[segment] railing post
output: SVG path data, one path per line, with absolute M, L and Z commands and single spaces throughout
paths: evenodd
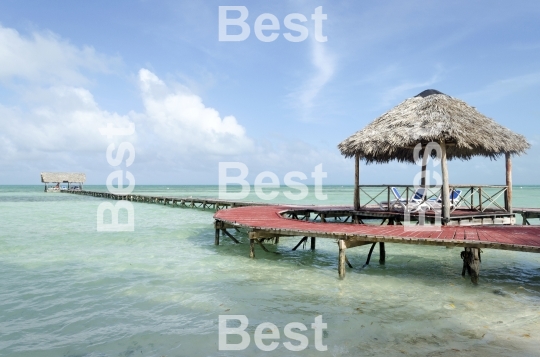
M 482 192 L 482 187 L 479 187 L 478 191 L 479 193 L 479 208 L 480 212 L 483 212 L 482 201 L 483 201 Z
M 389 213 L 391 209 L 390 208 L 390 186 L 387 186 L 387 210 Z

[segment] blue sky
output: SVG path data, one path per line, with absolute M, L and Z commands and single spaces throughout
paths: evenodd
M 463 100 L 506 127 L 526 136 L 533 146 L 527 155 L 514 159 L 514 183 L 539 184 L 540 109 L 537 104 L 540 87 L 540 2 L 520 1 L 519 6 L 507 1 L 271 1 L 231 1 L 88 1 L 84 2 L 2 1 L 0 9 L 0 184 L 37 184 L 40 171 L 86 171 L 89 184 L 104 184 L 112 168 L 104 156 L 109 142 L 98 130 L 110 122 L 120 126 L 135 122 L 136 134 L 125 139 L 134 145 L 137 157 L 129 169 L 138 184 L 217 184 L 219 161 L 242 161 L 249 167 L 251 183 L 260 171 L 273 171 L 280 177 L 293 170 L 309 174 L 320 162 L 328 173 L 327 184 L 352 184 L 354 163 L 341 157 L 336 144 L 407 98 L 431 87 Z M 504 162 L 479 158 L 466 162 L 458 161 L 448 164 L 452 183 L 504 183 Z M 248 8 L 251 37 L 238 43 L 218 41 L 218 7 L 234 5 Z M 361 181 L 365 183 L 410 183 L 418 169 L 414 165 L 391 164 L 362 166 Z M 281 23 L 278 40 L 268 43 L 258 40 L 253 31 L 255 19 L 262 13 L 273 13 Z M 306 15 L 309 38 L 302 42 L 289 42 L 284 38 L 283 19 L 292 12 Z M 327 16 L 322 28 L 328 42 L 316 42 L 311 14 L 320 5 Z

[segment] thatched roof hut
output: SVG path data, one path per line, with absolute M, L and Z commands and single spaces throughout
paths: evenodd
M 86 175 L 83 173 L 75 173 L 53 172 L 41 172 L 41 182 L 46 183 L 61 183 L 65 182 L 70 183 L 84 183 L 86 180 Z
M 419 143 L 438 142 L 445 141 L 447 148 L 447 159 L 459 158 L 467 160 L 474 156 L 483 156 L 493 158 L 506 154 L 523 154 L 530 146 L 524 136 L 513 132 L 480 113 L 473 107 L 461 100 L 452 97 L 435 90 L 427 90 L 414 97 L 407 99 L 381 116 L 361 130 L 352 135 L 337 146 L 345 157 L 353 157 L 357 154 L 368 163 L 384 163 L 392 160 L 414 163 L 413 154 L 414 146 Z
M 446 160 L 457 158 L 467 160 L 474 156 L 482 156 L 494 159 L 506 155 L 507 171 L 507 185 L 511 191 L 511 165 L 510 156 L 524 153 L 530 146 L 524 136 L 515 133 L 485 116 L 463 101 L 435 90 L 426 90 L 416 96 L 406 100 L 382 115 L 363 129 L 350 136 L 337 146 L 343 155 L 356 158 L 356 169 L 355 208 L 359 208 L 359 160 L 363 159 L 368 163 L 384 163 L 394 160 L 414 163 L 414 148 L 419 143 L 425 145 L 430 142 L 437 142 L 442 149 L 441 166 L 443 177 L 443 206 L 448 208 L 448 178 Z M 444 217 L 449 217 L 448 209 L 444 209 Z

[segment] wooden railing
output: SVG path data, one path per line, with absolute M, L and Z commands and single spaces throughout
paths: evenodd
M 511 212 L 511 205 L 508 199 L 508 187 L 501 185 L 460 185 L 449 185 L 450 193 L 456 190 L 460 190 L 461 194 L 455 199 L 451 199 L 450 202 L 454 207 L 462 208 L 484 212 L 489 209 L 499 210 L 505 212 Z M 415 195 L 417 187 L 410 185 L 359 185 L 360 197 L 360 209 L 377 206 L 388 211 L 392 210 L 392 205 L 387 204 L 397 199 L 391 191 L 392 186 L 398 190 L 404 202 L 409 202 Z M 442 187 L 427 187 L 423 200 L 428 202 L 438 199 L 441 195 Z

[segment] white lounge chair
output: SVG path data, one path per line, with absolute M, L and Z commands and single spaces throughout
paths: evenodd
M 431 207 L 425 204 L 425 194 L 426 190 L 422 188 L 417 189 L 413 196 L 408 200 L 401 195 L 399 191 L 396 187 L 391 187 L 390 190 L 395 198 L 389 202 L 384 201 L 379 203 L 380 208 L 383 210 L 387 210 L 389 205 L 391 210 L 400 210 L 412 212 L 417 212 L 429 209 Z
M 459 207 L 462 201 L 460 197 L 462 192 L 461 190 L 452 190 L 449 198 L 450 202 L 450 212 L 452 212 L 457 208 Z M 424 202 L 429 206 L 429 208 L 433 210 L 442 209 L 442 195 L 441 195 L 436 199 L 429 199 Z

